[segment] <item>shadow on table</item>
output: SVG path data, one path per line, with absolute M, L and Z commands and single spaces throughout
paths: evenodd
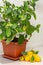
M 13 60 L 10 60 L 2 57 L 4 56 L 0 55 L 0 63 L 4 64 L 14 62 Z

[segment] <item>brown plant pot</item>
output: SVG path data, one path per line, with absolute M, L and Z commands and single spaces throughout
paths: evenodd
M 17 60 L 21 54 L 22 51 L 25 51 L 26 47 L 26 44 L 27 40 L 23 40 L 25 41 L 20 45 L 19 46 L 18 42 L 10 42 L 10 44 L 6 45 L 6 41 L 4 40 L 2 40 L 3 50 L 4 54 L 3 57 L 8 58 L 13 60 Z

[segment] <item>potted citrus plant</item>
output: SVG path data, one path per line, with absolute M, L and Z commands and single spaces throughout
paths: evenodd
M 31 37 L 33 32 L 35 31 L 39 32 L 39 30 L 40 24 L 39 24 L 35 26 L 32 25 L 30 21 L 31 17 L 33 16 L 36 21 L 35 7 L 36 3 L 37 0 L 24 1 L 24 4 L 20 6 L 16 6 L 13 4 L 12 4 L 9 2 L 5 0 L 3 0 L 4 5 L 2 6 L 0 6 L 0 13 L 2 20 L 0 20 L 0 39 L 2 43 L 3 47 L 4 55 L 3 56 L 10 59 L 17 60 L 19 56 L 20 56 L 22 51 L 25 51 L 26 47 L 27 38 L 29 35 L 29 40 Z

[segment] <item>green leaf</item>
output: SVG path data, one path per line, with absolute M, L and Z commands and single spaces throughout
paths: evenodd
M 36 20 L 36 13 L 34 12 L 32 12 L 32 14 L 35 20 Z
M 27 38 L 27 34 L 25 34 L 25 38 Z
M 17 14 L 17 10 L 14 10 L 13 13 L 14 18 L 16 18 L 18 13 Z
M 12 4 L 12 8 L 15 8 L 15 6 L 16 5 Z
M 28 8 L 28 2 L 24 1 L 24 12 L 26 12 Z
M 27 55 L 27 52 L 23 51 L 25 52 L 21 52 L 22 55 Z
M 27 14 L 27 19 L 30 20 L 31 19 L 31 15 L 29 14 Z
M 22 21 L 26 19 L 26 16 L 24 14 L 20 14 L 22 15 L 19 15 L 19 17 Z
M 6 39 L 6 44 L 10 44 L 10 41 L 11 43 L 14 38 L 14 35 L 12 35 Z
M 28 11 L 30 14 L 31 15 L 33 16 L 36 21 L 36 15 L 35 11 L 31 8 L 29 6 Z
M 30 2 L 29 0 L 29 4 L 32 8 L 30 9 L 34 8 L 32 9 L 35 10 L 36 1 L 35 0 L 31 0 Z
M 35 27 L 39 28 L 40 26 L 40 24 L 39 24 Z
M 17 32 L 13 29 L 10 31 L 12 32 L 12 36 L 17 34 Z
M 0 38 L 1 41 L 3 39 L 3 35 L 1 33 Z
M 32 49 L 31 52 L 35 53 L 34 49 L 33 51 Z
M 17 26 L 16 30 L 19 32 L 23 32 L 23 29 L 18 26 Z
M 6 5 L 6 6 L 10 6 L 12 4 L 9 2 L 5 1 Z
M 37 54 L 40 52 L 38 51 L 34 52 Z
M 12 9 L 9 7 L 6 11 L 6 15 L 7 15 L 12 12 Z
M 36 21 L 36 14 L 33 10 L 31 13 L 33 16 Z
M 39 33 L 40 24 L 39 23 L 36 27 L 36 31 Z
M 11 29 L 10 28 L 6 28 L 6 36 L 9 37 L 10 37 L 11 33 Z
M 11 38 L 7 38 L 6 43 L 6 45 L 10 44 L 11 40 Z
M 20 35 L 18 40 L 18 44 L 22 44 L 24 40 L 24 35 Z
M 30 35 L 35 31 L 35 27 L 31 25 L 29 26 L 28 27 L 26 31 L 28 35 Z
M 2 12 L 2 8 L 4 7 L 0 6 L 0 14 Z
M 34 9 L 35 8 L 36 2 L 37 0 L 29 0 L 29 1 L 24 1 L 24 4 L 20 6 L 16 6 L 14 4 L 12 4 L 6 0 L 3 0 L 3 4 L 4 4 L 4 6 L 0 7 L 0 12 L 1 14 L 0 15 L 2 15 L 2 18 L 4 20 L 4 22 L 6 22 L 6 23 L 4 23 L 2 21 L 0 21 L 1 23 L 0 23 L 0 27 L 2 29 L 3 32 L 2 34 L 5 39 L 7 39 L 8 42 L 11 41 L 11 38 L 10 38 L 10 40 L 9 40 L 9 37 L 11 37 L 12 36 L 12 39 L 14 39 L 13 35 L 17 34 L 18 33 L 26 32 L 27 35 L 31 35 L 36 30 L 37 32 L 39 32 L 39 26 L 37 26 L 36 27 L 31 25 L 31 23 L 30 20 L 33 15 L 34 19 L 36 20 L 36 14 Z M 23 41 L 24 41 L 24 38 L 27 38 L 27 36 L 26 37 L 24 37 L 25 36 L 25 34 L 24 35 L 20 35 L 19 39 L 18 39 L 19 44 L 22 44 Z M 25 30 L 23 30 L 23 27 L 25 27 L 26 26 L 26 29 Z M 8 22 L 10 22 L 9 24 Z M 19 23 L 19 26 L 18 23 Z M 4 31 L 6 31 L 4 32 Z M 2 37 L 0 36 L 2 38 Z M 2 10 L 3 10 L 3 11 Z M 2 11 L 2 12 L 1 11 Z
M 37 2 L 39 0 L 32 0 L 32 2 Z
M 2 34 L 2 29 L 0 27 L 0 34 Z
M 30 62 L 34 62 L 34 58 L 35 59 L 33 55 L 30 60 Z
M 38 54 L 40 52 L 38 51 L 30 50 L 35 54 Z
M 18 26 L 15 22 L 12 27 L 14 29 Z

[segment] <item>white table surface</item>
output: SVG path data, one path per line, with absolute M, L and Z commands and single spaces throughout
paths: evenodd
M 32 49 L 37 50 L 39 51 L 39 55 L 41 58 L 41 62 L 36 63 L 38 62 L 36 62 L 32 63 L 23 61 L 18 61 L 20 60 L 16 61 L 10 60 L 2 57 L 2 53 L 3 54 L 0 50 L 0 65 L 43 65 L 43 46 L 39 46 Z M 31 49 L 31 48 L 30 47 L 30 49 Z

